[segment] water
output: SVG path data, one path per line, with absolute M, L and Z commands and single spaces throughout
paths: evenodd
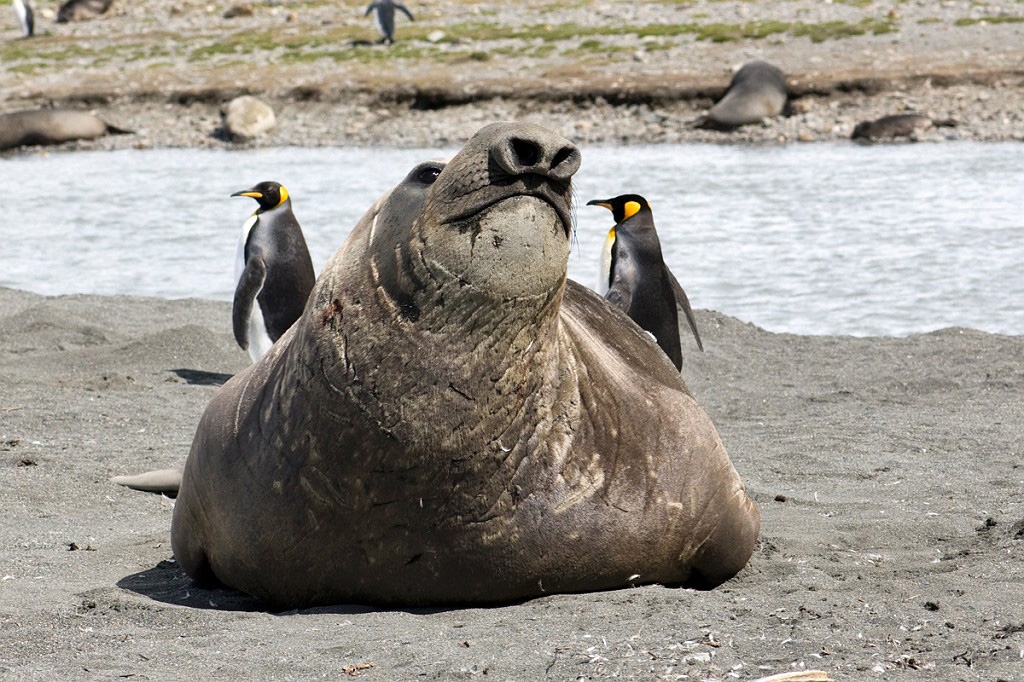
M 685 287 L 695 307 L 718 310 L 775 331 L 817 334 L 899 335 L 957 325 L 1010 334 L 1024 334 L 1024 144 L 958 143 L 861 147 L 847 143 L 758 147 L 683 145 L 583 148 L 583 166 L 576 179 L 577 237 L 569 265 L 570 277 L 592 287 L 596 282 L 600 249 L 612 214 L 584 203 L 626 192 L 644 193 L 652 205 L 667 261 Z M 231 299 L 234 249 L 241 225 L 255 207 L 253 200 L 228 196 L 267 178 L 280 181 L 291 191 L 295 213 L 303 227 L 318 270 L 371 203 L 421 160 L 449 154 L 452 150 L 323 149 L 279 148 L 250 151 L 173 150 L 63 153 L 0 158 L 0 175 L 5 181 L 4 220 L 0 225 L 0 285 L 49 294 L 88 293 Z

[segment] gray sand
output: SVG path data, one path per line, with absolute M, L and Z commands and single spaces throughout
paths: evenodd
M 770 333 L 715 312 L 698 312 L 707 353 L 687 352 L 683 375 L 712 418 L 763 516 L 762 538 L 749 565 L 737 578 L 710 592 L 648 587 L 585 595 L 557 595 L 497 608 L 403 611 L 351 606 L 274 614 L 237 592 L 196 590 L 173 563 L 168 540 L 172 501 L 113 486 L 107 477 L 183 463 L 199 415 L 220 381 L 248 361 L 230 338 L 228 303 L 80 296 L 49 298 L 0 288 L 0 677 L 7 679 L 465 679 L 750 679 L 799 668 L 827 670 L 834 679 L 1012 680 L 1024 670 L 1024 509 L 1021 447 L 1024 442 L 1024 339 L 955 329 L 904 338 L 805 337 Z

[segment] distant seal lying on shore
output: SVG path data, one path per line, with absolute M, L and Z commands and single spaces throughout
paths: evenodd
M 202 584 L 226 584 L 281 608 L 350 602 L 406 605 L 497 602 L 551 593 L 609 589 L 650 582 L 711 587 L 731 578 L 748 562 L 760 520 L 712 424 L 660 348 L 619 310 L 566 277 L 572 227 L 571 178 L 580 165 L 579 150 L 560 136 L 530 124 L 493 124 L 480 130 L 449 163 L 421 163 L 365 214 L 318 279 L 303 316 L 262 359 L 227 382 L 212 399 L 198 426 L 175 504 L 171 535 L 175 558 L 187 574 Z
M 56 19 L 56 23 L 66 23 L 70 21 L 83 21 L 92 19 L 102 14 L 106 13 L 112 4 L 114 0 L 66 0 L 60 5 Z
M 851 139 L 872 141 L 880 139 L 909 136 L 918 131 L 926 130 L 932 127 L 953 127 L 957 126 L 957 121 L 952 119 L 933 119 L 917 113 L 908 113 L 885 116 L 872 121 L 865 121 L 857 124 L 851 135 Z
M 756 59 L 744 64 L 733 76 L 724 95 L 709 111 L 707 115 L 696 122 L 697 127 L 723 131 L 731 131 L 741 126 L 760 122 L 764 119 L 778 116 L 785 111 L 788 98 L 786 81 L 783 72 L 777 67 L 764 60 Z
M 80 111 L 43 109 L 0 114 L 0 151 L 22 146 L 58 144 L 79 139 L 93 139 L 108 134 L 128 134 L 132 132 L 111 126 L 92 114 Z

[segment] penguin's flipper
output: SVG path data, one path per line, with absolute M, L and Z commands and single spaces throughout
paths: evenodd
M 267 272 L 265 261 L 261 253 L 253 253 L 247 258 L 244 270 L 239 279 L 234 298 L 232 313 L 232 323 L 234 335 L 237 343 L 244 350 L 248 350 L 249 342 L 249 320 L 253 312 L 253 307 L 259 304 L 256 299 L 264 284 Z
M 371 3 L 364 14 L 364 16 L 369 16 L 374 10 L 378 3 L 376 1 Z
M 179 491 L 182 479 L 182 469 L 178 468 L 157 470 L 135 475 L 129 475 L 115 476 L 110 479 L 110 482 L 136 490 L 160 494 L 175 498 Z
M 413 16 L 409 10 L 401 3 L 394 3 L 395 9 L 405 14 L 411 21 L 415 21 Z
M 617 307 L 624 311 L 628 311 L 635 295 L 634 286 L 636 279 L 632 277 L 616 277 L 605 295 L 605 299 Z
M 703 352 L 703 347 L 696 321 L 687 296 L 684 290 L 670 270 L 666 267 L 665 269 L 675 296 L 677 307 L 683 311 L 700 351 Z

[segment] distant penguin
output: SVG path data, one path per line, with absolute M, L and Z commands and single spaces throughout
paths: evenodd
M 375 12 L 375 20 L 379 31 L 382 37 L 380 42 L 385 43 L 390 45 L 394 43 L 395 18 L 395 10 L 402 12 L 413 22 L 414 18 L 410 11 L 402 4 L 393 0 L 375 0 L 368 7 L 364 16 L 369 16 L 370 12 Z
M 31 37 L 34 33 L 34 16 L 32 8 L 28 0 L 12 0 L 14 10 L 17 16 L 25 38 Z
M 704 350 L 689 301 L 683 289 L 664 262 L 659 239 L 656 232 L 651 208 L 643 197 L 635 194 L 626 194 L 609 199 L 589 201 L 587 205 L 601 206 L 612 211 L 615 225 L 608 233 L 602 255 L 602 272 L 599 290 L 609 302 L 623 310 L 641 327 L 652 334 L 676 367 L 682 369 L 682 356 L 677 309 L 683 310 L 699 349 Z
M 301 315 L 315 280 L 313 266 L 301 228 L 293 213 L 288 191 L 277 182 L 264 181 L 251 188 L 230 195 L 252 197 L 260 205 L 243 226 L 236 254 L 235 276 L 237 283 L 233 304 L 232 317 L 234 336 L 240 347 L 247 350 L 254 362 L 261 358 Z

